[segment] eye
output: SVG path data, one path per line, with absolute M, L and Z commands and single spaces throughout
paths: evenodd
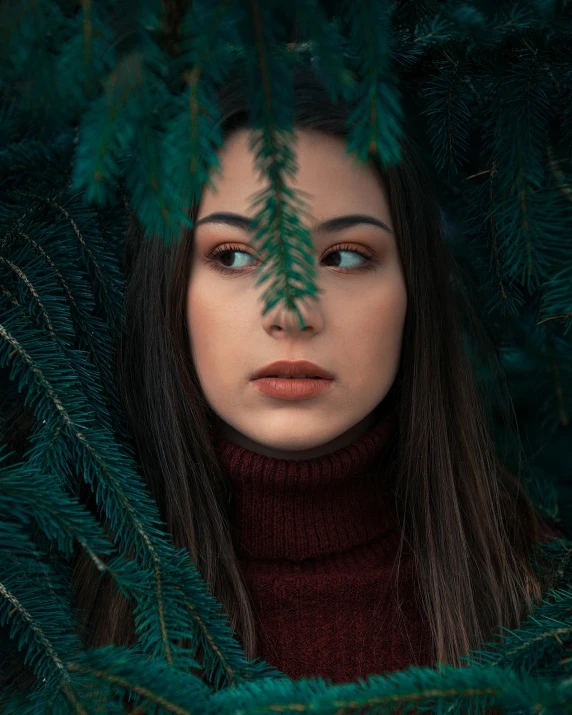
M 375 255 L 360 249 L 347 245 L 341 245 L 329 250 L 323 260 L 331 256 L 344 253 L 353 254 L 348 266 L 333 266 L 343 272 L 361 272 L 373 269 L 378 262 L 378 260 Z M 213 269 L 219 272 L 227 274 L 235 273 L 233 274 L 241 273 L 250 266 L 242 266 L 237 268 L 221 265 L 220 260 L 224 260 L 231 263 L 233 259 L 233 254 L 242 254 L 246 256 L 254 257 L 254 254 L 238 246 L 230 244 L 224 244 L 213 251 L 207 256 L 207 260 Z M 355 265 L 355 259 L 363 259 L 363 263 Z

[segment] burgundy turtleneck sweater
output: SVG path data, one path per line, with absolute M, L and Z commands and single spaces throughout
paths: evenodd
M 221 462 L 230 480 L 233 492 L 230 514 L 235 548 L 254 606 L 257 629 L 257 655 L 293 679 L 320 676 L 339 684 L 386 671 L 401 670 L 411 664 L 433 666 L 428 630 L 414 602 L 409 552 L 403 551 L 398 584 L 395 571 L 399 537 L 391 485 L 380 481 L 386 449 L 396 430 L 395 415 L 386 416 L 354 443 L 322 457 L 303 460 L 273 459 L 251 451 L 218 436 Z
M 414 593 L 412 553 L 404 543 L 399 578 L 396 571 L 400 535 L 389 472 L 384 472 L 390 445 L 398 429 L 395 412 L 380 417 L 377 424 L 351 445 L 319 458 L 292 460 L 269 458 L 239 446 L 218 435 L 217 440 L 223 468 L 230 479 L 233 494 L 230 513 L 234 546 L 253 602 L 257 632 L 257 655 L 295 680 L 319 676 L 337 683 L 349 682 L 372 675 L 405 669 L 410 665 L 434 667 L 430 630 Z M 558 532 L 543 523 L 544 536 L 559 536 Z

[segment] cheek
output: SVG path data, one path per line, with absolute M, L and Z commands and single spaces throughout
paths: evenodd
M 210 363 L 216 364 L 216 361 L 209 360 L 209 355 L 213 356 L 213 341 L 216 345 L 216 336 L 217 330 L 216 321 L 213 325 L 211 318 L 212 305 L 208 293 L 204 291 L 196 278 L 192 278 L 186 295 L 186 319 L 192 356 L 197 372 L 202 380 L 209 371 Z
M 377 310 L 378 320 L 378 340 L 380 348 L 387 358 L 392 357 L 395 369 L 399 360 L 407 307 L 407 295 L 404 281 L 399 277 L 386 287 L 378 302 Z
M 186 299 L 186 309 L 187 323 L 192 339 L 204 341 L 210 335 L 216 335 L 220 327 L 227 319 L 233 308 L 232 303 L 224 296 L 224 291 L 216 281 L 209 280 L 208 274 L 202 270 L 197 270 L 191 276 Z
M 345 316 L 345 329 L 358 343 L 379 344 L 388 347 L 401 340 L 407 309 L 407 295 L 405 283 L 398 273 L 387 277 L 371 285 L 348 300 L 341 302 L 339 308 Z
M 231 375 L 231 368 L 238 356 L 240 348 L 244 343 L 247 313 L 237 300 L 230 297 L 224 286 L 205 279 L 206 277 L 198 274 L 191 279 L 186 298 L 186 319 L 192 355 L 199 377 L 207 379 L 210 375 Z
M 399 277 L 392 281 L 373 286 L 367 293 L 351 304 L 346 303 L 342 309 L 346 314 L 339 342 L 346 354 L 345 358 L 348 365 L 355 365 L 354 378 L 369 385 L 373 374 L 383 382 L 395 375 L 399 365 L 403 333 L 407 308 L 407 296 L 405 284 Z M 360 365 L 359 375 L 357 369 Z

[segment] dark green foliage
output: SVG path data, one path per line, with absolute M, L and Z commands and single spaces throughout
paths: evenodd
M 0 477 L 0 712 L 123 712 L 122 696 L 153 713 L 300 712 L 386 712 L 397 707 L 456 713 L 495 704 L 514 712 L 571 713 L 572 709 L 570 634 L 572 627 L 572 438 L 572 343 L 572 2 L 531 2 L 297 1 L 292 3 L 196 0 L 182 7 L 177 33 L 166 32 L 160 2 L 21 2 L 5 3 L 0 10 L 0 359 L 3 411 Z M 175 241 L 181 225 L 191 226 L 184 209 L 198 198 L 221 144 L 214 90 L 240 62 L 247 70 L 252 125 L 261 131 L 254 149 L 271 187 L 259 200 L 256 237 L 270 253 L 261 281 L 271 278 L 264 311 L 281 301 L 294 309 L 296 299 L 315 292 L 310 235 L 297 220 L 298 198 L 285 189 L 286 174 L 294 172 L 290 68 L 311 53 L 318 58 L 326 87 L 333 98 L 358 100 L 347 145 L 363 160 L 374 153 L 385 166 L 399 161 L 398 138 L 403 132 L 416 137 L 438 186 L 451 242 L 473 298 L 501 355 L 527 451 L 525 482 L 541 514 L 567 538 L 542 545 L 559 573 L 542 606 L 492 654 L 473 652 L 470 668 L 415 669 L 336 686 L 317 678 L 293 682 L 263 662 L 247 662 L 225 618 L 185 550 L 175 550 L 137 469 L 124 432 L 114 387 L 111 347 L 122 323 L 124 200 L 148 232 Z M 75 544 L 136 604 L 137 647 L 82 650 L 70 601 L 69 557 Z M 108 518 L 115 537 L 106 538 L 99 520 L 77 501 L 78 481 L 90 484 L 102 517 Z M 199 645 L 204 649 L 206 674 L 216 693 L 190 672 Z M 13 677 L 22 664 L 37 678 L 22 691 Z M 25 444 L 11 444 L 16 419 L 27 423 Z M 507 463 L 516 457 L 493 415 Z M 188 652 L 175 644 L 184 636 L 195 644 Z M 477 374 L 483 386 L 495 376 Z M 299 277 L 305 289 L 291 285 Z

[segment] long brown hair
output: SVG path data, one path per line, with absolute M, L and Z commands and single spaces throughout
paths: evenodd
M 443 222 L 428 174 L 410 138 L 400 139 L 402 159 L 397 166 L 377 171 L 386 189 L 408 292 L 408 309 L 404 328 L 401 363 L 391 396 L 396 400 L 399 440 L 397 447 L 395 493 L 401 528 L 400 555 L 405 544 L 414 556 L 419 602 L 429 621 L 436 661 L 460 666 L 459 657 L 485 640 L 494 640 L 500 626 L 516 628 L 545 588 L 534 575 L 530 559 L 534 545 L 541 537 L 541 522 L 518 477 L 511 474 L 498 460 L 489 430 L 485 397 L 477 386 L 463 339 L 464 327 L 474 341 L 475 359 L 495 360 L 494 351 L 465 294 L 461 272 L 445 240 Z M 142 473 L 177 547 L 186 547 L 215 597 L 220 601 L 249 659 L 256 657 L 256 631 L 250 599 L 232 544 L 228 514 L 229 488 L 215 448 L 216 416 L 204 397 L 192 359 L 184 309 L 193 232 L 167 247 L 160 238 L 144 239 L 139 223 L 131 215 L 126 244 L 125 328 L 117 352 L 117 377 L 129 432 Z M 74 568 L 77 604 L 85 619 L 86 645 L 131 644 L 136 639 L 130 603 L 112 588 L 78 552 Z M 293 69 L 296 128 L 311 128 L 344 138 L 349 107 L 331 102 L 315 69 L 306 63 Z M 248 124 L 248 113 L 240 76 L 219 87 L 223 139 Z M 93 505 L 93 499 L 84 488 L 83 500 Z

